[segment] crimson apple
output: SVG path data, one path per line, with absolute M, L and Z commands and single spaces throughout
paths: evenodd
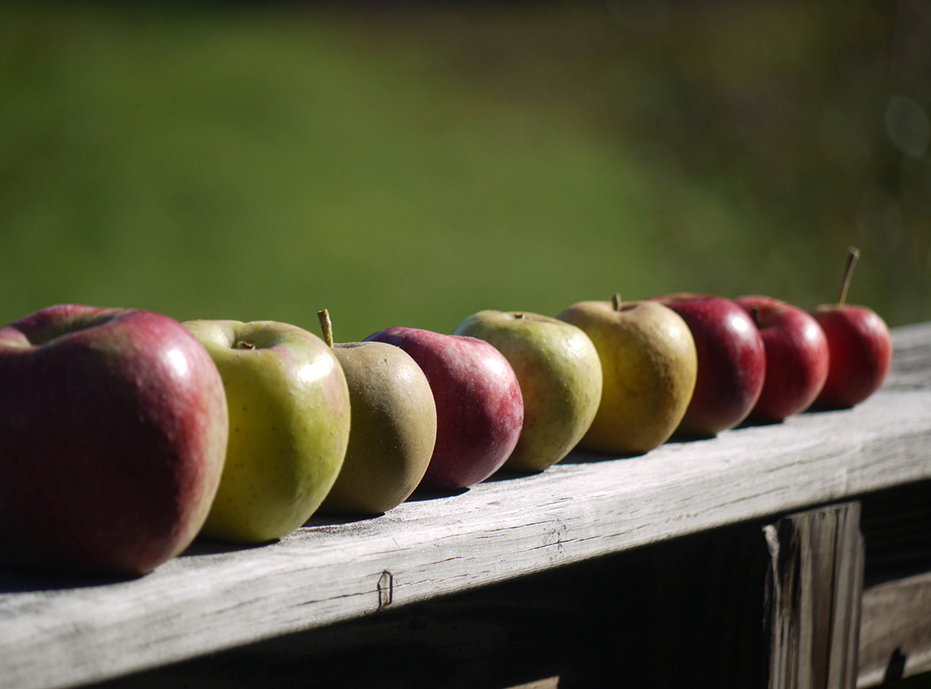
M 881 387 L 890 368 L 892 357 L 892 345 L 890 332 L 884 320 L 869 308 L 862 306 L 850 306 L 845 303 L 853 272 L 859 257 L 859 249 L 850 246 L 848 253 L 838 300 L 836 304 L 818 306 L 812 310 L 812 315 L 821 326 L 827 338 L 830 357 L 827 379 L 821 392 L 815 401 L 815 406 L 826 408 L 850 408 L 863 401 Z
M 748 416 L 760 395 L 764 383 L 765 361 L 763 342 L 756 326 L 747 314 L 732 300 L 714 296 L 681 293 L 654 298 L 678 313 L 689 327 L 695 342 L 698 365 L 696 385 L 692 398 L 676 433 L 681 436 L 712 437 L 721 431 L 735 427 Z
M 445 489 L 465 488 L 488 478 L 504 464 L 516 446 L 522 428 L 524 412 L 521 392 L 515 372 L 505 357 L 489 343 L 473 337 L 442 334 L 422 329 L 398 327 L 380 331 L 368 337 L 367 341 L 385 342 L 399 347 L 410 355 L 426 375 L 435 399 L 437 415 L 436 443 L 428 467 L 420 486 Z
M 184 550 L 199 532 L 214 498 L 223 466 L 228 435 L 227 405 L 220 375 L 204 348 L 176 320 L 151 312 L 70 305 L 53 306 L 0 329 L 0 557 L 15 564 L 56 569 L 125 575 L 142 575 Z
M 829 367 L 826 381 L 814 405 L 823 408 L 850 408 L 862 402 L 881 387 L 890 369 L 892 358 L 892 343 L 888 326 L 880 316 L 867 307 L 847 305 L 821 305 L 812 311 L 813 318 L 820 324 L 826 337 L 829 351 Z
M 826 336 L 816 320 L 804 310 L 780 300 L 762 296 L 745 296 L 734 300 L 756 323 L 763 341 L 766 361 L 763 389 L 748 418 L 754 422 L 775 423 L 809 408 L 823 387 L 828 374 L 829 354 Z

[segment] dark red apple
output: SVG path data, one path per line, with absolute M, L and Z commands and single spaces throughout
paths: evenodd
M 503 465 L 517 444 L 523 422 L 523 401 L 516 374 L 506 358 L 489 343 L 474 337 L 447 335 L 421 329 L 400 327 L 386 329 L 369 336 L 366 340 L 388 343 L 399 347 L 410 355 L 426 375 L 435 399 L 437 415 L 436 444 L 429 464 L 420 487 L 454 489 L 469 487 L 489 477 Z
M 762 339 L 754 322 L 734 301 L 716 296 L 688 294 L 675 294 L 654 298 L 679 314 L 689 327 L 695 342 L 698 364 L 696 387 L 684 417 L 676 432 L 678 436 L 711 437 L 724 430 L 736 427 L 748 416 L 760 395 L 763 386 L 765 371 L 765 357 Z
M 763 341 L 766 361 L 764 384 L 761 394 L 748 419 L 756 422 L 775 423 L 809 408 L 824 385 L 828 372 L 829 359 L 828 344 L 825 334 L 815 319 L 805 311 L 783 301 L 763 296 L 745 296 L 734 300 L 756 323 Z
M 62 570 L 125 575 L 142 575 L 184 550 L 199 532 L 215 495 L 223 465 L 228 434 L 228 415 L 221 378 L 206 350 L 176 320 L 150 312 L 63 305 L 48 308 L 0 329 L 0 558 L 13 564 Z
M 825 384 L 815 402 L 815 406 L 823 408 L 850 408 L 862 402 L 880 388 L 891 366 L 892 348 L 890 332 L 884 320 L 869 308 L 858 306 L 823 305 L 815 308 L 811 313 L 825 333 L 830 354 L 829 370 Z
M 810 311 L 827 337 L 831 360 L 828 367 L 828 378 L 814 403 L 816 407 L 831 409 L 848 409 L 862 402 L 881 387 L 892 364 L 892 337 L 884 320 L 874 311 L 864 306 L 847 306 L 847 293 L 860 252 L 855 246 L 847 247 L 847 261 L 837 303 L 818 306 Z
M 812 309 L 811 313 L 822 328 L 827 338 L 830 357 L 827 379 L 814 405 L 821 408 L 850 408 L 862 402 L 881 387 L 890 369 L 893 351 L 889 328 L 883 319 L 871 309 L 863 306 L 851 306 L 846 304 L 847 293 L 859 253 L 855 247 L 850 247 L 837 304 L 822 305 Z

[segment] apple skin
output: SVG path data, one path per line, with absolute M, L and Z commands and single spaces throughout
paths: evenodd
M 57 305 L 39 311 L 0 330 L 0 551 L 5 562 L 65 572 L 136 576 L 145 574 L 184 550 L 199 532 L 215 494 L 223 466 L 228 430 L 226 400 L 218 371 L 202 346 L 175 320 L 159 314 L 137 310 L 96 308 L 82 305 Z
M 821 390 L 828 375 L 829 355 L 827 338 L 818 322 L 804 310 L 783 301 L 763 296 L 751 295 L 734 300 L 756 323 L 763 341 L 766 361 L 764 383 L 760 396 L 747 419 L 760 423 L 779 423 L 789 416 L 804 411 L 810 407 Z
M 344 371 L 350 395 L 351 425 L 345 460 L 336 481 L 318 511 L 322 514 L 381 514 L 404 502 L 419 485 L 428 467 L 435 445 L 437 426 L 436 404 L 428 380 L 416 362 L 402 349 L 383 342 L 336 343 L 332 350 Z
M 750 414 L 761 393 L 765 376 L 765 355 L 763 341 L 754 322 L 733 300 L 715 296 L 683 293 L 653 298 L 676 311 L 688 325 L 695 342 L 698 359 L 697 381 L 694 393 L 676 435 L 703 438 L 713 437 L 722 431 L 736 427 Z
M 294 325 L 272 321 L 197 320 L 183 324 L 205 347 L 219 370 L 225 388 L 229 412 L 229 438 L 226 461 L 217 495 L 202 531 L 206 537 L 238 543 L 258 543 L 280 539 L 304 524 L 315 512 L 334 483 L 342 465 L 348 443 L 350 427 L 349 393 L 344 375 L 330 348 L 317 336 Z
M 697 375 L 696 345 L 684 320 L 672 310 L 656 302 L 644 301 L 615 304 L 608 301 L 584 301 L 567 308 L 558 317 L 583 329 L 592 340 L 599 355 L 604 377 L 603 392 L 595 419 L 580 445 L 589 449 L 626 455 L 643 454 L 667 441 L 678 427 L 692 397 Z
M 521 472 L 540 472 L 564 458 L 578 443 L 595 418 L 602 392 L 602 369 L 595 346 L 583 330 L 571 324 L 551 317 L 531 313 L 484 310 L 468 317 L 456 327 L 452 334 L 479 338 L 493 345 L 511 364 L 520 385 L 524 408 L 523 426 L 516 446 L 504 465 L 505 469 Z
M 523 423 L 523 401 L 517 377 L 507 359 L 491 345 L 477 338 L 443 334 L 416 328 L 397 327 L 381 330 L 365 340 L 383 342 L 400 347 L 416 361 L 426 375 L 435 399 L 437 414 L 437 434 L 435 447 L 429 466 L 419 487 L 445 490 L 466 488 L 487 479 L 502 466 L 517 444 Z
M 826 336 L 830 353 L 827 379 L 813 406 L 820 408 L 830 408 L 837 409 L 850 408 L 862 402 L 881 387 L 890 369 L 893 353 L 891 338 L 888 326 L 880 316 L 867 307 L 850 305 L 822 305 L 812 310 L 811 314 L 822 328 Z

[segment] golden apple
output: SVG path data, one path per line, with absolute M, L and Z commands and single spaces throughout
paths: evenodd
M 612 301 L 586 301 L 570 306 L 557 317 L 579 327 L 589 336 L 599 354 L 603 375 L 603 391 L 595 418 L 580 444 L 588 449 L 624 455 L 643 454 L 665 442 L 674 433 L 685 413 L 694 390 L 697 376 L 697 358 L 695 344 L 685 321 L 671 309 L 658 303 L 646 301 L 624 303 L 617 297 Z

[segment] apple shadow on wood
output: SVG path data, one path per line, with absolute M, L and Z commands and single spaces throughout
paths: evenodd
M 122 582 L 131 581 L 140 577 L 115 575 L 89 574 L 72 575 L 10 564 L 5 564 L 0 570 L 0 594 L 51 591 L 108 586 Z M 214 555 L 266 547 L 269 544 L 240 544 L 210 539 L 201 536 L 196 539 L 181 553 L 175 557 L 181 558 L 208 555 Z
M 589 464 L 609 461 L 633 459 L 647 456 L 651 453 L 638 453 L 626 454 L 603 452 L 595 450 L 591 450 L 579 447 L 575 449 L 560 462 L 560 464 Z
M 674 435 L 657 448 L 644 453 L 623 454 L 602 452 L 578 447 L 562 460 L 559 464 L 581 464 L 598 463 L 606 461 L 625 460 L 644 458 L 648 458 L 665 445 L 691 444 L 705 442 L 712 442 L 717 438 L 711 438 L 696 436 Z
M 5 565 L 0 571 L 0 594 L 56 591 L 107 586 L 137 578 L 132 576 L 93 574 L 70 575 L 65 573 L 57 573 L 46 570 L 39 570 L 11 565 Z
M 313 528 L 349 525 L 368 522 L 376 520 L 387 513 L 370 514 L 372 513 L 341 513 L 339 514 L 318 514 L 311 517 L 303 526 L 303 528 Z
M 421 486 L 417 488 L 411 496 L 406 500 L 409 502 L 415 502 L 447 498 L 464 494 L 468 492 L 470 488 L 445 488 Z M 486 482 L 491 479 L 485 479 Z
M 276 542 L 275 540 L 258 543 L 243 543 L 221 540 L 208 537 L 201 535 L 183 552 L 178 557 L 186 557 L 221 554 L 224 553 L 258 549 L 265 547 Z

